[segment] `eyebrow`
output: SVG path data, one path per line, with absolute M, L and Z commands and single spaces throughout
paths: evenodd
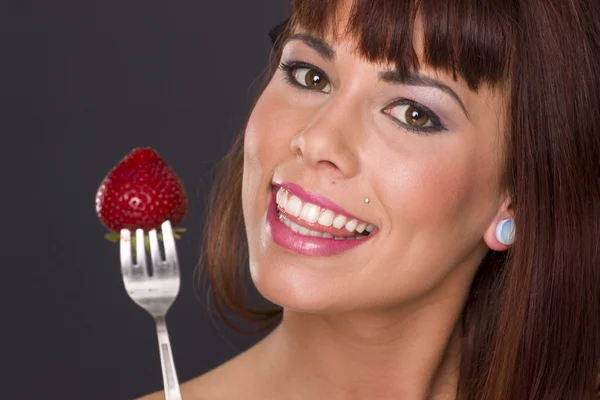
M 379 73 L 379 79 L 385 83 L 398 84 L 402 84 L 412 86 L 424 86 L 436 88 L 451 96 L 459 105 L 467 118 L 470 120 L 470 116 L 464 104 L 459 96 L 450 87 L 439 81 L 430 77 L 416 73 L 410 73 L 407 77 L 403 77 L 398 71 L 384 71 Z M 335 51 L 328 43 L 321 39 L 306 33 L 296 33 L 289 36 L 285 42 L 284 45 L 293 40 L 299 40 L 303 42 L 308 46 L 314 50 L 323 58 L 327 61 L 333 61 L 335 58 Z
M 388 83 L 409 85 L 410 86 L 426 86 L 439 89 L 448 94 L 459 104 L 466 117 L 470 120 L 470 116 L 464 104 L 459 96 L 450 87 L 439 81 L 430 77 L 416 73 L 412 73 L 405 77 L 401 76 L 400 72 L 392 71 L 379 72 L 379 79 L 384 82 Z
M 323 40 L 308 34 L 302 33 L 296 33 L 289 36 L 284 44 L 292 40 L 299 40 L 303 42 L 308 46 L 315 50 L 321 57 L 328 61 L 333 61 L 335 58 L 335 52 L 331 46 Z

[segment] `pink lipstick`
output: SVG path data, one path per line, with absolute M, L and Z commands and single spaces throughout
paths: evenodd
M 328 199 L 321 195 L 313 192 L 307 192 L 299 185 L 287 182 L 274 182 L 273 184 L 276 188 L 281 187 L 288 190 L 292 193 L 298 197 L 304 202 L 308 202 L 330 210 L 338 214 L 344 215 L 349 219 L 359 219 L 351 214 Z
M 280 218 L 277 207 L 276 196 L 278 189 L 282 187 L 286 189 L 303 200 L 351 218 L 356 218 L 329 200 L 320 195 L 304 191 L 300 186 L 289 183 L 278 183 L 273 186 L 271 199 L 268 207 L 267 216 L 267 229 L 274 242 L 283 247 L 302 255 L 311 256 L 332 256 L 350 250 L 367 242 L 374 234 L 374 232 L 367 236 L 358 236 L 350 238 L 340 239 L 304 235 L 294 231 L 284 224 Z

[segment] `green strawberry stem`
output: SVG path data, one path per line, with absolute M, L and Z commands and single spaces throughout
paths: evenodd
M 113 243 L 119 243 L 120 239 L 120 233 L 112 231 L 105 234 L 105 239 Z M 187 228 L 177 227 L 172 229 L 174 238 L 177 239 L 181 239 L 181 234 L 186 232 Z M 134 257 L 136 254 L 136 236 L 133 231 L 131 236 L 132 248 L 132 253 Z M 149 236 L 147 232 L 144 233 L 146 251 L 149 252 L 150 248 Z M 157 236 L 160 241 L 163 241 L 163 236 L 162 232 L 158 232 Z

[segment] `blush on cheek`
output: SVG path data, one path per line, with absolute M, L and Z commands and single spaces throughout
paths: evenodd
M 245 140 L 245 144 L 246 154 L 261 159 L 268 158 L 273 156 L 273 151 L 281 150 L 277 148 L 285 145 L 285 140 L 277 140 L 283 138 L 289 125 L 289 113 L 285 113 L 285 107 L 280 103 L 276 102 L 273 95 L 267 89 L 259 99 L 256 104 L 251 114 L 246 127 Z
M 244 140 L 244 159 L 245 167 L 253 164 L 258 161 L 261 147 L 260 136 L 257 130 L 257 127 L 253 123 L 251 118 L 248 123 L 245 131 Z
M 383 196 L 396 199 L 397 205 L 393 208 L 403 215 L 402 219 L 408 219 L 417 224 L 421 224 L 427 221 L 448 221 L 460 214 L 464 208 L 469 207 L 470 199 L 470 194 L 475 183 L 473 175 L 466 166 L 457 163 L 445 162 L 430 163 L 426 162 L 406 166 L 404 170 L 395 176 L 394 181 L 383 186 L 394 189 Z

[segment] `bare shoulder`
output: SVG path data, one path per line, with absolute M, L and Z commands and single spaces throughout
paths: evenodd
M 183 399 L 188 400 L 225 400 L 229 397 L 224 397 L 222 393 L 219 393 L 216 386 L 212 385 L 210 381 L 206 379 L 207 375 L 203 375 L 183 383 L 180 387 Z M 165 396 L 163 391 L 152 393 L 136 399 L 137 400 L 165 400 Z
M 184 400 L 232 400 L 261 398 L 259 379 L 258 380 L 249 360 L 249 355 L 246 351 L 238 356 L 214 369 L 200 376 L 181 384 L 181 392 Z M 139 398 L 136 400 L 165 400 L 164 392 L 156 392 Z
M 218 379 L 213 379 L 211 376 L 213 371 L 195 378 L 180 385 L 180 387 L 183 399 L 188 400 L 227 400 L 233 398 L 227 394 L 227 385 L 219 384 Z M 160 391 L 139 398 L 136 400 L 165 400 L 164 392 Z

